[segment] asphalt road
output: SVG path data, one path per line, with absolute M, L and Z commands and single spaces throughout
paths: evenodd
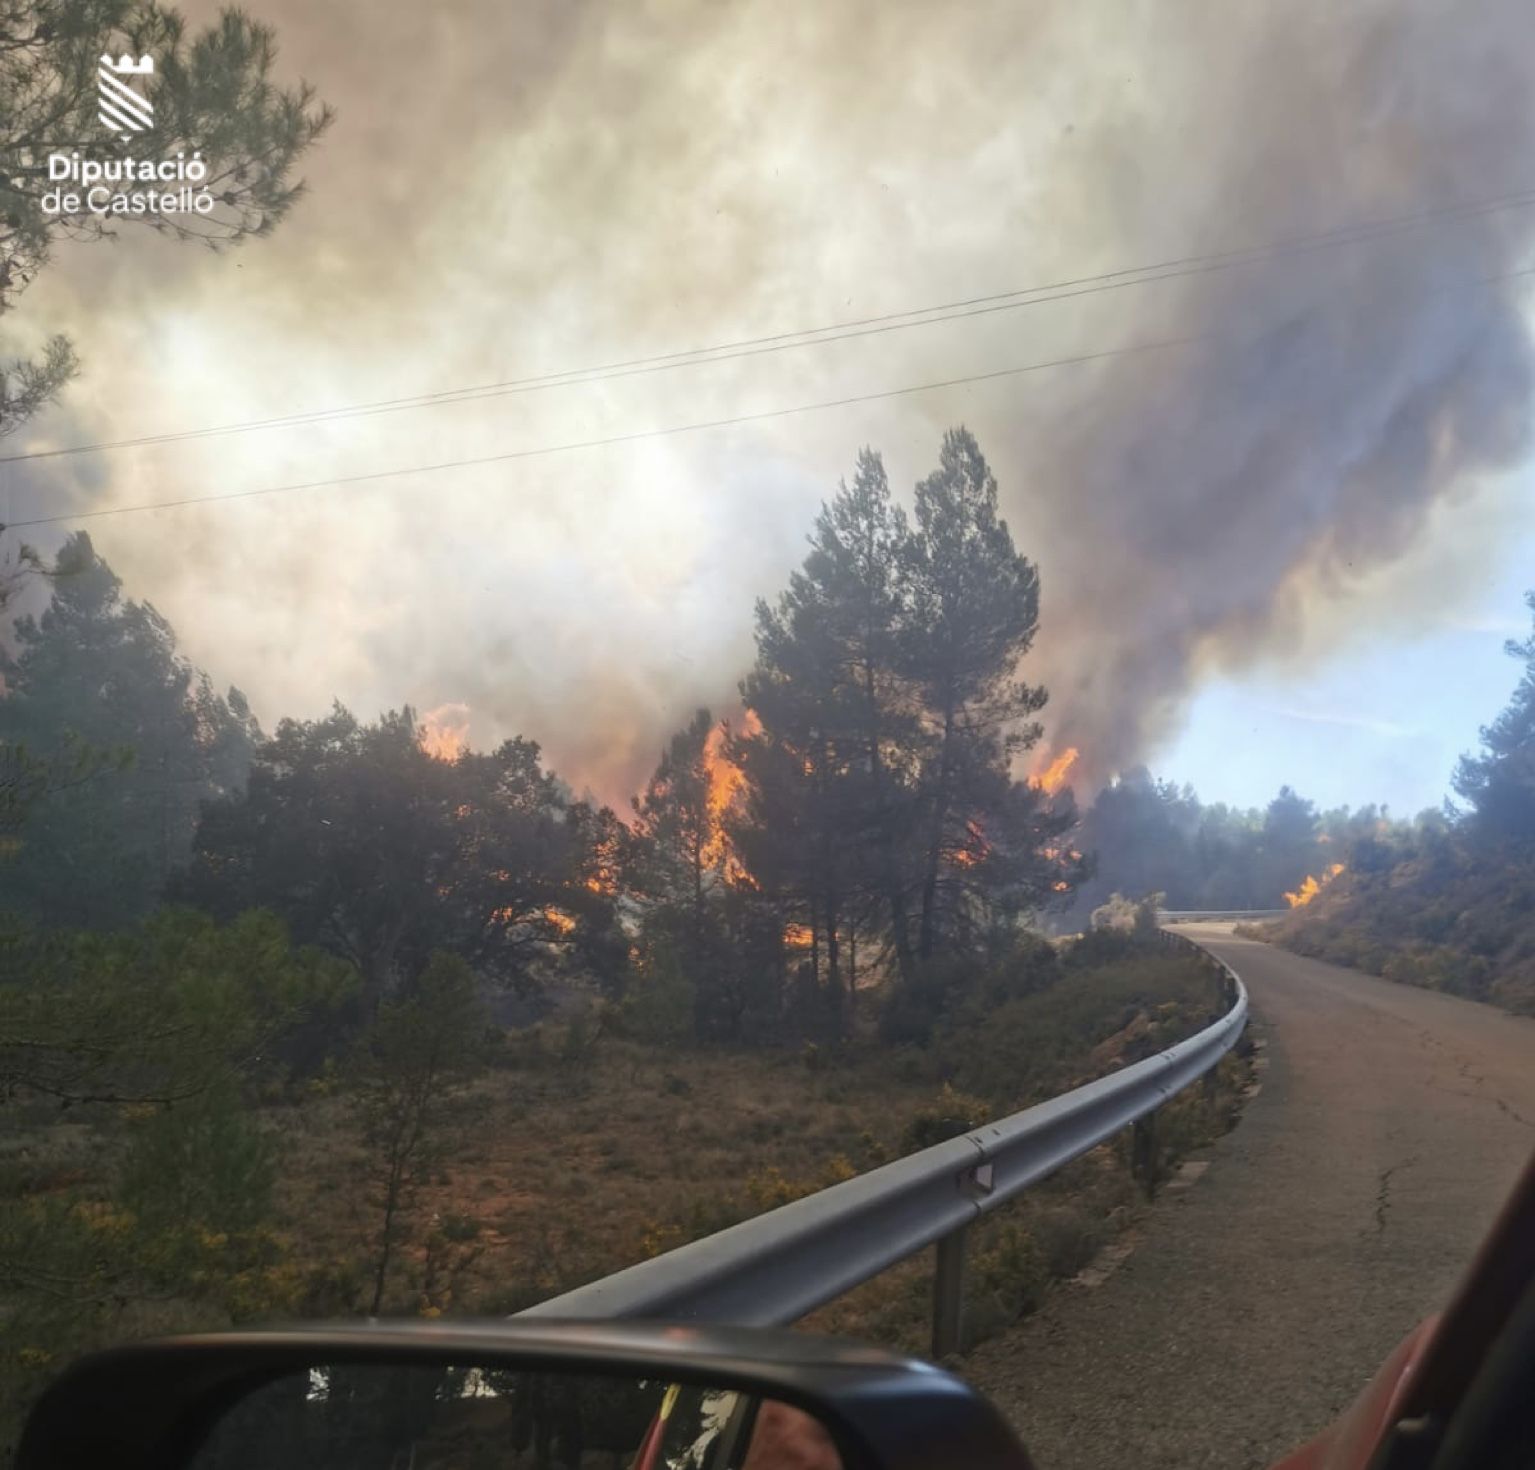
M 1188 1188 L 1164 1194 L 1135 1227 L 1131 1252 L 1100 1286 L 1063 1286 L 1031 1320 L 972 1353 L 965 1374 L 1009 1414 L 1042 1470 L 1265 1466 L 1324 1426 L 1348 1404 L 1407 1330 L 1444 1301 L 1535 1143 L 1535 1020 L 1309 960 L 1232 936 L 1230 924 L 1180 926 L 1231 963 L 1248 987 L 1265 1065 L 1240 1125 L 1209 1151 L 1210 1167 Z

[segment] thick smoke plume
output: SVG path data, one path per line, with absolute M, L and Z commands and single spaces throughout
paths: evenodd
M 312 194 L 275 238 L 213 260 L 142 240 L 64 252 L 15 319 L 72 330 L 91 369 L 62 416 L 37 424 L 34 444 L 250 418 L 681 349 L 1422 214 L 1435 217 L 1346 246 L 1302 248 L 958 322 L 587 387 L 10 470 L 13 516 L 247 488 L 688 423 L 1175 339 L 1168 347 L 843 410 L 356 488 L 92 522 L 91 531 L 130 589 L 170 615 L 197 661 L 246 687 L 262 717 L 320 713 L 336 695 L 360 710 L 467 703 L 475 744 L 520 731 L 542 741 L 567 777 L 621 800 L 696 702 L 725 707 L 750 653 L 750 610 L 797 562 L 810 516 L 867 441 L 883 449 L 897 485 L 927 472 L 944 425 L 966 421 L 996 464 L 1015 536 L 1042 568 L 1045 620 L 1028 676 L 1050 685 L 1050 749 L 1081 748 L 1071 779 L 1087 784 L 1154 752 L 1202 676 L 1279 654 L 1370 608 L 1357 589 L 1411 553 L 1461 496 L 1524 456 L 1532 371 L 1522 283 L 1535 207 L 1462 208 L 1534 188 L 1535 53 L 1522 0 L 1160 7 L 1124 3 L 749 5 L 278 3 L 258 7 L 279 30 L 286 66 L 314 81 L 341 119 L 308 168 Z
M 1132 762 L 1170 724 L 1189 685 L 1209 666 L 1235 667 L 1303 631 L 1308 612 L 1415 545 L 1436 508 L 1486 474 L 1514 465 L 1526 450 L 1531 360 L 1523 278 L 1535 209 L 1456 210 L 1456 205 L 1513 194 L 1529 184 L 1526 141 L 1535 122 L 1535 58 L 1517 5 L 1413 5 L 1337 8 L 1281 7 L 1240 58 L 1207 54 L 1208 80 L 1195 92 L 1226 121 L 1209 196 L 1255 239 L 1279 240 L 1303 227 L 1441 211 L 1437 219 L 1344 248 L 1279 252 L 1262 266 L 1195 275 L 1164 289 L 1163 320 L 1208 343 L 1106 368 L 1038 460 L 1057 597 L 1050 646 L 1058 743 L 1081 745 L 1099 774 Z

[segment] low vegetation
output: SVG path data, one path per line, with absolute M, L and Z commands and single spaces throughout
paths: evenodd
M 1315 898 L 1283 918 L 1250 931 L 1298 953 L 1367 971 L 1391 980 L 1484 1001 L 1524 1014 L 1535 1014 L 1535 862 L 1524 852 L 1483 852 L 1473 833 L 1434 815 L 1348 852 L 1346 868 L 1321 886 Z
M 438 961 L 422 991 L 435 1024 L 402 1003 L 385 1011 L 348 1058 L 305 1077 L 278 1062 L 307 1023 L 299 1012 L 232 1013 L 207 953 L 219 930 L 189 913 L 159 922 L 152 939 L 164 949 L 170 924 L 203 961 L 171 975 L 154 1035 L 133 1068 L 134 1086 L 100 1073 L 67 1109 L 12 1072 L 11 1127 L 0 1163 L 0 1281 L 8 1423 L 59 1363 L 84 1348 L 138 1334 L 314 1315 L 505 1313 L 790 1200 L 1143 1057 L 1207 1021 L 1221 1003 L 1205 970 L 1129 934 L 1103 933 L 1064 951 L 1032 942 L 944 992 L 925 1032 L 890 1040 L 869 997 L 858 1034 L 831 1053 L 814 1043 L 747 1048 L 662 1045 L 631 1032 L 621 1009 L 596 999 L 528 1027 L 497 1028 L 470 1001 L 454 961 Z M 1099 1149 L 974 1232 L 972 1325 L 982 1335 L 1029 1311 L 1051 1280 L 1077 1271 L 1128 1216 L 1138 1195 L 1123 1147 Z M 927 1319 L 928 1264 L 919 1260 L 883 1276 L 819 1315 L 814 1325 L 922 1350 Z M 1228 1125 L 1236 1102 L 1230 1078 L 1212 1102 L 1196 1091 L 1163 1112 L 1168 1157 Z M 346 1003 L 322 957 L 292 956 L 267 985 L 319 1012 Z M 215 1046 L 193 1023 L 206 1006 L 232 1044 Z

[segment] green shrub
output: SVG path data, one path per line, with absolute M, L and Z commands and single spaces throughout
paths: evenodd
M 1010 1001 L 1052 990 L 1061 977 L 1061 964 L 1055 946 L 1039 935 L 1026 932 L 1010 936 L 1006 944 L 987 954 L 948 957 L 921 967 L 913 977 L 890 986 L 880 1015 L 880 1035 L 886 1046 L 928 1045 L 943 1025 L 966 1015 L 984 1014 Z
M 196 1097 L 158 1109 L 133 1127 L 120 1168 L 117 1197 L 146 1230 L 223 1233 L 253 1228 L 269 1215 L 277 1162 L 271 1138 L 244 1108 L 230 1087 L 219 1087 Z
M 991 1118 L 991 1109 L 983 1099 L 958 1093 L 946 1082 L 935 1102 L 923 1108 L 910 1120 L 902 1136 L 902 1147 L 905 1152 L 916 1151 L 972 1131 Z

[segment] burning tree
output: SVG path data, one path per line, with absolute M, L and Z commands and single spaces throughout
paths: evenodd
M 688 987 L 696 1037 L 738 1037 L 748 999 L 740 962 L 742 906 L 757 887 L 732 839 L 727 819 L 746 778 L 731 756 L 731 727 L 701 707 L 686 727 L 673 737 L 643 793 L 633 801 L 635 817 L 627 875 L 629 888 L 641 907 L 641 941 L 637 949 L 642 972 L 675 967 Z M 639 977 L 645 983 L 657 981 L 653 973 Z M 749 718 L 747 731 L 758 728 Z
M 728 749 L 746 777 L 731 831 L 748 873 L 780 906 L 782 923 L 808 930 L 810 979 L 825 994 L 833 1032 L 845 1031 L 860 935 L 893 959 L 903 979 L 940 955 L 971 948 L 988 929 L 1051 902 L 1080 876 L 1081 862 L 1060 841 L 1076 820 L 1070 799 L 1013 777 L 1014 762 L 1038 740 L 1045 693 L 1015 677 L 1037 628 L 1038 576 L 997 515 L 997 484 L 970 433 L 957 429 L 945 437 L 940 467 L 917 487 L 915 526 L 893 500 L 879 456 L 865 450 L 854 477 L 818 515 L 808 556 L 775 606 L 758 604 L 756 664 L 741 689 L 761 729 L 735 738 Z
M 250 907 L 267 907 L 285 918 L 296 937 L 349 959 L 360 973 L 367 1010 L 421 973 L 435 950 L 457 954 L 488 979 L 525 983 L 559 954 L 581 953 L 601 969 L 612 962 L 613 896 L 603 886 L 601 850 L 616 841 L 611 819 L 569 799 L 561 783 L 543 768 L 536 743 L 510 739 L 490 753 L 463 751 L 451 760 L 433 758 L 411 709 L 389 713 L 367 726 L 340 705 L 317 722 L 282 721 L 275 735 L 257 749 L 246 789 L 205 805 L 189 866 L 175 884 L 176 895 L 226 918 Z

